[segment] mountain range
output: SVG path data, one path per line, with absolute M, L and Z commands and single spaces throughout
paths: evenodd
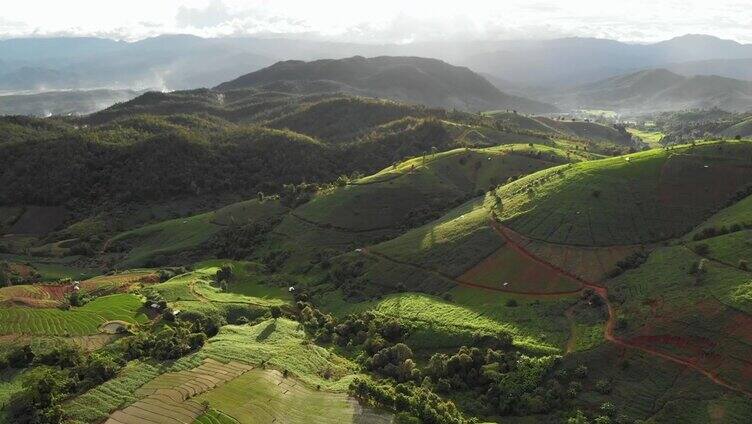
M 12 39 L 0 41 L 0 90 L 99 88 L 147 88 L 184 89 L 215 85 L 282 60 L 315 60 L 328 58 L 337 59 L 359 55 L 370 57 L 386 55 L 433 57 L 508 81 L 520 87 L 537 86 L 573 86 L 650 68 L 665 67 L 682 75 L 713 74 L 733 78 L 749 78 L 751 73 L 743 68 L 752 57 L 752 46 L 705 35 L 688 35 L 653 44 L 632 44 L 612 40 L 588 38 L 568 38 L 548 40 L 525 40 L 417 43 L 376 45 L 288 39 L 236 38 L 203 38 L 186 35 L 165 35 L 133 42 L 94 38 L 44 38 Z
M 298 61 L 285 61 L 216 86 L 219 91 L 247 88 L 261 88 L 300 94 L 309 94 L 325 92 L 340 92 L 371 97 L 379 97 L 442 108 L 479 111 L 493 109 L 512 109 L 530 113 L 548 113 L 557 110 L 553 106 L 543 103 L 503 93 L 483 77 L 466 68 L 453 66 L 439 60 L 414 57 L 392 57 L 384 56 L 371 58 L 355 57 L 336 60 L 331 59 L 308 62 Z
M 713 75 L 682 76 L 665 69 L 652 69 L 615 77 L 569 89 L 555 96 L 555 103 L 561 107 L 570 109 L 591 108 L 637 113 L 690 109 L 708 109 L 719 108 L 729 111 L 746 111 L 752 109 L 752 81 L 745 81 Z

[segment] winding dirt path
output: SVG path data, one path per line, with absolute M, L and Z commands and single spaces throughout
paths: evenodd
M 493 291 L 510 294 L 516 294 L 537 297 L 558 297 L 580 293 L 581 289 L 557 292 L 530 292 L 511 290 L 469 282 L 461 280 L 439 271 L 418 265 L 398 260 L 378 252 L 373 251 L 367 248 L 361 248 L 361 254 L 368 255 L 375 257 L 400 265 L 420 270 L 433 275 L 438 278 L 457 285 L 462 286 Z
M 650 355 L 664 359 L 694 370 L 704 375 L 715 384 L 748 397 L 752 399 L 752 392 L 737 385 L 724 380 L 711 370 L 706 369 L 691 361 L 645 346 L 630 342 L 629 340 L 618 337 L 615 333 L 616 314 L 613 306 L 608 298 L 607 288 L 600 283 L 588 282 L 561 269 L 537 257 L 522 246 L 516 243 L 508 234 L 509 229 L 494 221 L 492 224 L 493 228 L 505 239 L 510 246 L 516 249 L 523 254 L 566 275 L 579 281 L 583 284 L 583 289 L 591 289 L 601 297 L 607 307 L 608 315 L 604 330 L 604 338 L 608 341 L 620 347 L 638 350 Z M 567 348 L 569 350 L 569 341 Z

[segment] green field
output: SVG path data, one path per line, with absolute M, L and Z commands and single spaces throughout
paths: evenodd
M 147 322 L 147 317 L 142 310 L 142 302 L 138 297 L 128 294 L 118 294 L 98 298 L 79 308 L 68 310 L 19 307 L 0 308 L 0 334 L 20 334 L 58 336 L 77 336 L 97 334 L 100 325 L 108 321 L 118 320 L 133 323 Z
M 123 370 L 116 377 L 89 391 L 66 402 L 63 406 L 66 416 L 82 422 L 99 422 L 105 419 L 112 411 L 138 400 L 134 393 L 138 388 L 167 370 L 170 365 L 161 365 L 137 360 L 129 362 Z
M 286 210 L 275 200 L 267 200 L 262 203 L 255 199 L 235 204 L 207 213 L 165 221 L 122 233 L 108 241 L 110 245 L 127 245 L 127 255 L 120 261 L 120 267 L 131 268 L 145 265 L 148 261 L 160 256 L 198 249 L 210 241 L 222 228 L 232 225 L 240 226 L 252 222 L 265 220 L 282 213 Z
M 744 165 L 752 147 L 743 143 L 711 143 L 677 148 L 670 151 L 652 150 L 625 156 L 569 165 L 537 173 L 501 187 L 498 191 L 503 204 L 500 216 L 505 224 L 526 236 L 551 242 L 587 246 L 603 246 L 648 243 L 680 236 L 689 231 L 725 205 L 740 190 L 745 189 L 752 174 L 752 170 Z
M 292 300 L 287 286 L 264 284 L 264 276 L 257 273 L 257 265 L 249 262 L 238 262 L 222 260 L 211 260 L 195 264 L 193 271 L 175 277 L 165 282 L 151 286 L 157 291 L 169 302 L 187 304 L 184 302 L 196 302 L 212 304 L 248 304 L 267 307 L 275 305 L 280 306 Z M 233 276 L 224 289 L 217 286 L 214 282 L 215 276 L 220 267 L 227 264 L 231 265 L 233 270 Z
M 654 148 L 660 147 L 659 141 L 666 135 L 659 131 L 646 131 L 635 128 L 628 128 L 628 132 L 634 136 L 637 137 L 647 144 L 649 147 Z
M 257 369 L 248 372 L 237 378 L 215 389 L 198 396 L 196 400 L 200 402 L 206 401 L 214 409 L 232 418 L 241 424 L 258 424 L 281 421 L 293 424 L 318 423 L 391 423 L 390 416 L 366 412 L 361 410 L 356 401 L 350 399 L 345 395 L 310 388 L 293 378 L 284 378 L 279 371 Z M 227 418 L 223 418 L 227 423 Z
M 419 293 L 409 293 L 389 295 L 382 300 L 358 303 L 343 302 L 339 296 L 334 294 L 324 300 L 323 306 L 339 317 L 355 312 L 370 311 L 387 316 L 401 319 L 410 329 L 409 344 L 420 349 L 440 349 L 471 345 L 478 334 L 492 335 L 505 331 L 513 335 L 515 345 L 534 352 L 549 353 L 562 351 L 569 336 L 569 327 L 562 313 L 572 301 L 573 297 L 549 298 L 539 298 L 491 292 L 479 289 L 459 287 L 450 291 L 451 301 Z M 514 299 L 518 306 L 506 306 L 508 301 Z

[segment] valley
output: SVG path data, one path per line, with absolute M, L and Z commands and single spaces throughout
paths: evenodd
M 512 423 L 519 424 L 748 423 L 752 414 L 752 84 L 742 66 L 752 58 L 751 44 L 692 34 L 658 42 L 633 43 L 584 37 L 551 39 L 379 44 L 308 39 L 165 34 L 132 40 L 56 37 L 0 40 L 0 89 L 24 92 L 0 97 L 0 424 L 269 424 L 273 423 L 442 424 Z M 203 16 L 182 6 L 176 20 L 201 26 Z M 207 11 L 225 10 L 219 1 Z

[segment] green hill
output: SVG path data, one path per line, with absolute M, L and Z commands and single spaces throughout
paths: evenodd
M 498 192 L 503 202 L 503 208 L 499 214 L 503 222 L 515 230 L 529 237 L 557 243 L 591 246 L 600 246 L 651 243 L 679 236 L 690 230 L 749 187 L 750 170 L 745 164 L 752 151 L 749 145 L 742 143 L 711 143 L 694 146 L 678 147 L 668 151 L 654 150 L 621 157 L 589 162 L 529 176 L 501 188 Z
M 482 110 L 506 108 L 532 113 L 544 113 L 556 111 L 551 105 L 503 93 L 481 76 L 466 68 L 453 66 L 439 60 L 414 57 L 393 57 L 385 56 L 370 58 L 356 56 L 351 58 L 321 60 L 309 62 L 297 61 L 284 61 L 219 85 L 215 88 L 220 91 L 250 88 L 262 88 L 280 90 L 293 90 L 297 92 L 342 92 L 351 94 L 385 98 L 437 107 L 477 111 Z

